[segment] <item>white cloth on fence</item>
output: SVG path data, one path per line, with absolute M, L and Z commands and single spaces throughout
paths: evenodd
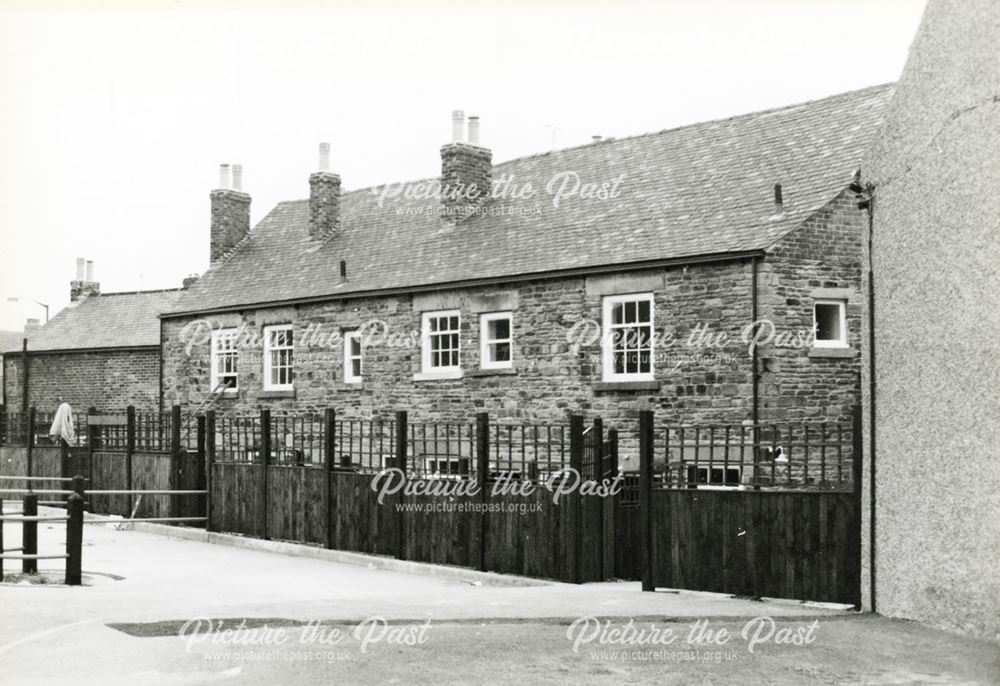
M 55 415 L 50 429 L 49 434 L 53 439 L 61 438 L 68 443 L 73 443 L 75 439 L 74 423 L 71 406 L 64 402 L 58 408 Z

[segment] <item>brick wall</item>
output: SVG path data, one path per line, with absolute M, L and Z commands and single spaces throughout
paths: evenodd
M 131 404 L 142 410 L 155 410 L 158 406 L 159 382 L 159 351 L 154 349 L 143 351 L 119 351 L 31 355 L 29 365 L 29 402 L 40 410 L 51 411 L 56 407 L 56 398 L 60 395 L 76 409 L 81 410 L 93 406 L 101 410 L 119 410 Z M 16 411 L 21 407 L 24 377 L 20 355 L 4 356 L 6 398 L 8 405 Z
M 214 328 L 244 326 L 246 331 L 259 333 L 266 324 L 295 324 L 295 397 L 262 392 L 262 354 L 259 345 L 240 350 L 239 393 L 218 402 L 218 411 L 246 411 L 265 406 L 275 409 L 316 410 L 329 406 L 350 417 L 388 416 L 397 409 L 408 409 L 412 420 L 470 421 L 472 413 L 487 410 L 495 421 L 562 422 L 571 411 L 598 417 L 633 436 L 639 410 L 652 409 L 660 422 L 737 423 L 752 419 L 752 362 L 743 334 L 751 319 L 752 266 L 748 260 L 601 276 L 527 282 L 506 287 L 475 288 L 443 293 L 340 301 L 208 316 L 204 321 Z M 858 345 L 859 215 L 843 197 L 780 242 L 759 268 L 760 317 L 769 317 L 780 331 L 812 330 L 812 292 L 817 288 L 852 288 L 848 308 L 852 344 Z M 814 358 L 808 348 L 779 349 L 772 344 L 761 351 L 768 361 L 759 387 L 763 420 L 848 420 L 859 390 L 856 353 L 852 358 Z M 601 387 L 601 350 L 597 342 L 576 349 L 566 335 L 581 320 L 601 321 L 603 295 L 654 292 L 656 334 L 674 336 L 674 345 L 657 348 L 655 374 L 659 390 L 614 390 Z M 191 334 L 194 319 L 164 320 L 164 404 L 197 405 L 210 393 L 210 345 L 205 334 L 182 340 L 185 325 Z M 420 370 L 420 312 L 441 309 L 460 309 L 463 379 L 425 381 L 413 379 Z M 479 313 L 509 309 L 514 312 L 515 373 L 479 373 Z M 377 343 L 366 351 L 364 384 L 343 383 L 343 348 L 316 338 L 356 327 L 371 320 L 383 321 L 391 335 L 409 343 L 399 348 Z M 623 449 L 624 468 L 635 468 L 633 451 Z M 721 334 L 728 338 L 715 348 L 709 342 Z

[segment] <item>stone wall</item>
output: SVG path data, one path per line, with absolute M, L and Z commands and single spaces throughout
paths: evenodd
M 470 421 L 474 412 L 485 411 L 501 422 L 564 422 L 570 412 L 599 417 L 631 438 L 640 409 L 653 409 L 658 422 L 741 423 L 752 418 L 753 368 L 744 334 L 752 315 L 752 264 L 747 260 L 598 276 L 526 282 L 505 287 L 483 287 L 438 293 L 338 301 L 209 316 L 199 322 L 190 317 L 163 320 L 164 404 L 199 405 L 210 392 L 210 347 L 208 329 L 243 327 L 246 345 L 240 351 L 238 392 L 217 402 L 218 412 L 251 411 L 261 407 L 315 412 L 329 405 L 346 417 L 389 417 L 394 410 L 406 409 L 413 420 Z M 770 317 L 779 331 L 812 329 L 811 292 L 817 288 L 844 288 L 850 290 L 851 326 L 857 326 L 859 212 L 846 212 L 849 203 L 840 199 L 812 222 L 785 238 L 761 266 L 762 316 Z M 768 420 L 843 420 L 857 401 L 857 357 L 810 359 L 808 347 L 769 352 L 776 363 L 763 375 L 760 402 Z M 628 387 L 602 383 L 601 348 L 597 339 L 574 346 L 573 327 L 586 320 L 601 321 L 603 295 L 654 292 L 655 329 L 662 342 L 672 335 L 674 343 L 656 348 L 655 382 Z M 421 311 L 460 309 L 463 379 L 419 380 Z M 264 325 L 294 323 L 295 392 L 263 392 L 260 335 Z M 494 372 L 479 369 L 479 313 L 509 310 L 514 311 L 514 370 Z M 327 337 L 375 320 L 383 321 L 392 341 L 379 340 L 365 351 L 363 384 L 343 383 L 343 349 L 338 339 L 331 346 Z M 625 443 L 622 452 L 622 468 L 637 468 L 635 446 Z

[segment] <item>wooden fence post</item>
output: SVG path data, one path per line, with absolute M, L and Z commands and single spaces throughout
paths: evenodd
M 134 490 L 133 464 L 133 456 L 135 451 L 136 441 L 136 429 L 135 406 L 129 405 L 126 410 L 126 449 L 125 460 L 126 490 Z
M 489 469 L 489 415 L 485 412 L 476 413 L 476 477 L 480 501 L 484 506 L 480 515 L 478 536 L 479 540 L 479 571 L 487 571 L 487 546 L 488 514 L 485 505 L 490 500 L 490 495 L 487 490 Z
M 196 420 L 196 431 L 198 471 L 197 477 L 197 489 L 206 491 L 205 495 L 196 498 L 200 505 L 196 516 L 205 516 L 205 530 L 209 531 L 209 523 L 210 495 L 209 491 L 210 469 L 207 461 L 206 442 L 207 421 L 205 415 L 197 415 Z
M 26 476 L 34 476 L 33 461 L 34 432 L 36 419 L 36 409 L 33 404 L 29 409 L 27 415 L 24 419 L 26 422 Z M 28 480 L 27 490 L 32 491 L 32 482 Z
M 8 445 L 8 436 L 7 423 L 8 419 L 7 414 L 7 410 L 6 405 L 0 404 L 0 446 Z
M 640 519 L 640 561 L 642 584 L 642 591 L 655 591 L 655 585 L 653 563 L 653 551 L 651 509 L 651 495 L 654 455 L 654 419 L 652 411 L 644 410 L 639 412 L 639 462 L 640 470 L 639 489 Z
M 400 469 L 405 478 L 407 478 L 407 411 L 396 411 L 395 416 L 396 431 L 395 438 L 395 466 Z M 402 506 L 405 502 L 404 489 L 400 489 L 397 500 L 398 516 L 398 526 L 397 559 L 406 559 L 406 530 L 407 520 Z
M 32 555 L 37 555 L 37 521 L 23 521 L 22 536 L 22 551 L 25 556 Z M 27 517 L 38 517 L 38 494 L 30 493 L 23 497 L 23 515 Z M 22 572 L 32 574 L 37 573 L 37 559 L 23 559 L 22 564 Z
M 604 441 L 603 420 L 598 417 L 593 421 L 594 463 L 594 481 L 600 483 L 604 478 Z M 604 581 L 605 556 L 604 545 L 604 506 L 606 498 L 602 498 L 596 509 L 596 519 L 598 558 L 597 580 Z
M 4 522 L 0 520 L 0 555 L 2 555 L 4 550 Z M 4 578 L 4 563 L 2 559 L 0 559 L 0 582 L 3 582 Z M 4 514 L 3 513 L 2 508 L 2 498 L 0 498 L 0 515 Z
M 621 497 L 621 491 L 614 496 L 606 500 L 604 508 L 605 519 L 604 524 L 604 575 L 606 579 L 616 576 L 615 562 L 617 557 L 615 529 L 618 505 Z M 607 433 L 607 441 L 608 449 L 602 460 L 605 465 L 605 477 L 613 479 L 618 475 L 618 454 L 617 450 L 618 438 L 618 430 L 612 427 Z
M 213 476 L 213 467 L 215 460 L 216 415 L 214 410 L 208 410 L 205 415 L 205 460 L 206 488 L 207 492 L 206 497 L 206 531 L 212 531 L 212 521 L 213 507 L 212 503 L 214 483 Z
M 570 543 L 569 549 L 570 569 L 570 582 L 575 583 L 581 583 L 581 555 L 583 531 L 581 524 L 581 497 L 578 490 L 565 496 L 569 498 L 564 505 L 568 514 Z M 584 418 L 579 415 L 570 415 L 570 466 L 582 479 L 583 467 L 584 441 Z
M 334 528 L 332 521 L 334 505 L 333 498 L 332 484 L 336 450 L 336 411 L 332 408 L 326 408 L 324 412 L 324 511 L 325 515 L 324 530 L 324 544 L 326 549 L 334 549 Z
M 67 503 L 66 555 L 65 583 L 70 586 L 81 585 L 82 577 L 83 498 L 76 492 L 69 496 Z
M 852 582 L 854 590 L 854 606 L 857 611 L 861 609 L 861 551 L 862 494 L 863 438 L 862 413 L 862 408 L 860 404 L 853 407 L 852 416 L 852 480 L 853 490 L 852 507 L 854 522 L 852 529 L 851 548 L 851 554 L 855 562 L 851 568 Z
M 260 485 L 259 500 L 260 517 L 259 527 L 261 539 L 268 540 L 268 474 L 271 452 L 271 417 L 270 410 L 266 408 L 260 411 L 260 466 L 261 472 L 259 484 Z
M 179 490 L 182 446 L 181 445 L 181 409 L 179 405 L 174 405 L 171 409 L 170 443 L 171 449 L 170 490 Z M 174 517 L 182 516 L 180 504 L 182 496 L 170 495 L 171 507 L 169 516 Z
M 88 416 L 87 433 L 87 472 L 89 488 L 93 490 L 98 488 L 94 481 L 94 453 L 97 446 L 98 434 L 99 428 L 93 425 L 89 419 L 96 414 L 96 407 L 90 406 L 87 412 Z M 95 504 L 95 498 L 100 498 L 97 496 L 90 496 L 90 500 L 87 504 L 92 512 L 97 512 L 98 510 Z

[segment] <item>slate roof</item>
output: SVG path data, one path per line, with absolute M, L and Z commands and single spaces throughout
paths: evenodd
M 182 291 L 178 289 L 103 294 L 86 298 L 83 302 L 69 305 L 54 316 L 47 324 L 29 335 L 28 352 L 60 350 L 154 346 L 159 346 L 159 314 L 172 308 Z
M 309 200 L 280 202 L 226 259 L 214 266 L 175 302 L 174 314 L 389 289 L 418 288 L 466 280 L 519 276 L 653 260 L 763 250 L 830 201 L 851 182 L 865 149 L 877 133 L 893 85 L 887 84 L 796 105 L 627 138 L 614 139 L 493 164 L 493 181 L 506 176 L 521 186 L 530 181 L 537 194 L 531 199 L 494 198 L 489 205 L 496 213 L 475 215 L 454 225 L 431 211 L 441 204 L 436 199 L 390 199 L 378 205 L 380 188 L 355 190 L 341 195 L 341 232 L 324 243 L 308 238 Z M 555 208 L 545 185 L 560 172 L 577 172 L 583 182 L 604 183 L 624 174 L 616 199 L 565 199 Z M 772 187 L 779 182 L 783 187 L 785 213 L 775 216 Z M 339 260 L 347 260 L 348 281 L 340 283 Z
M 17 331 L 0 330 L 0 355 L 6 352 L 10 352 L 15 350 L 20 351 L 25 333 Z

